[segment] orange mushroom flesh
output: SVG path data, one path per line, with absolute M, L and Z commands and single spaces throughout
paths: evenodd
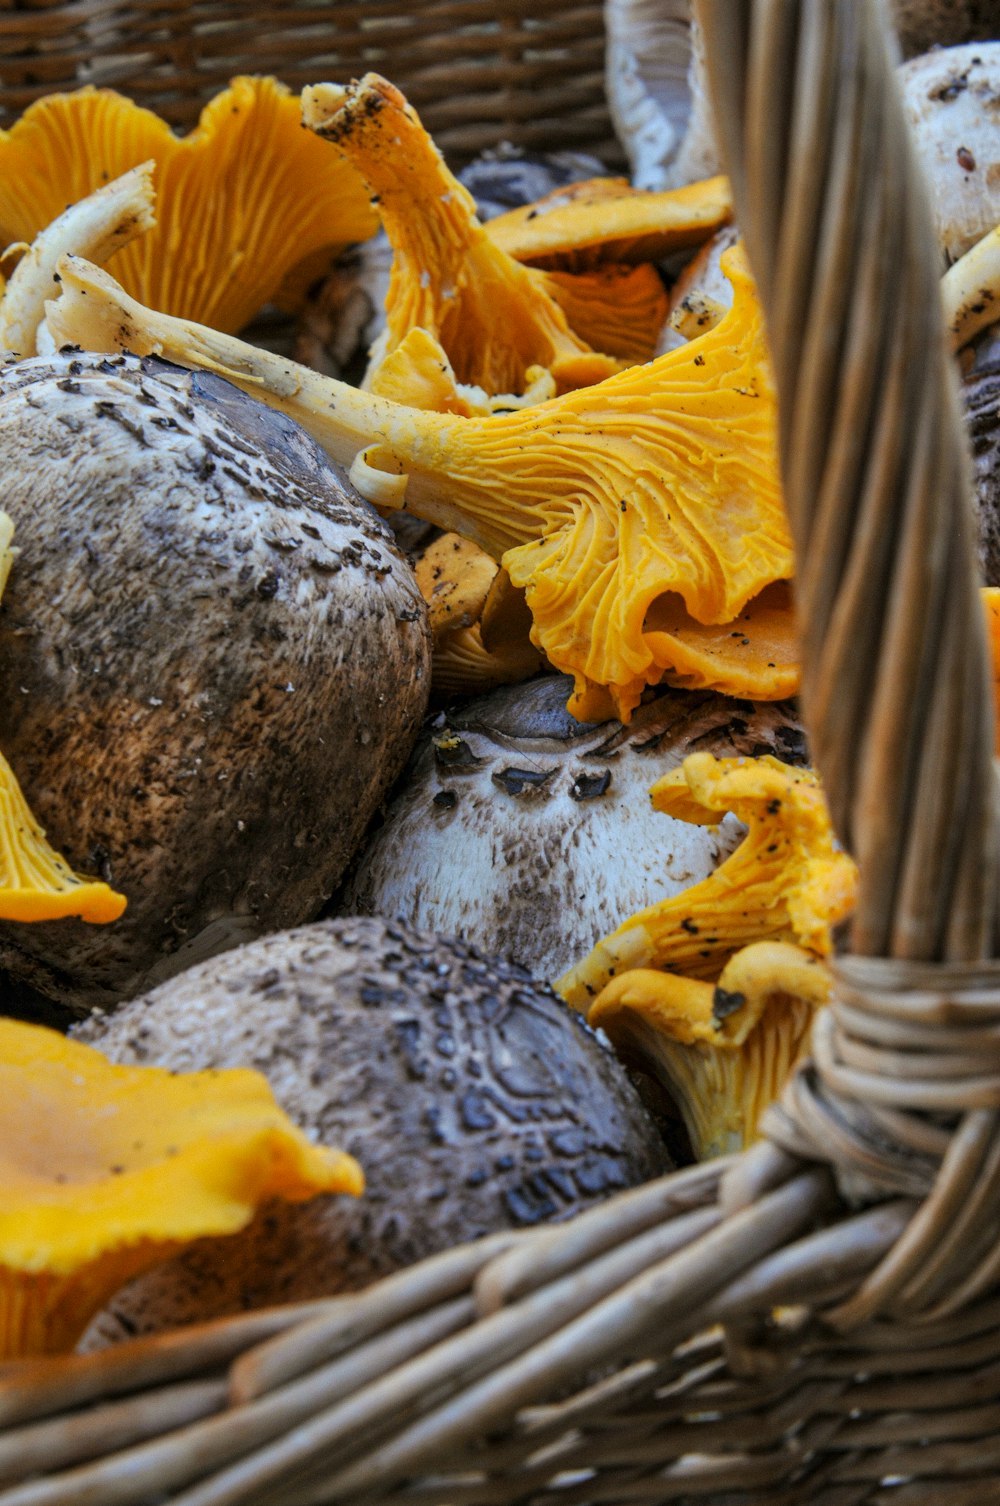
M 676 659 L 676 648 L 647 629 L 647 617 L 658 598 L 674 592 L 698 624 L 730 624 L 768 586 L 793 576 L 793 555 L 778 479 L 775 400 L 760 309 L 741 251 L 728 252 L 727 271 L 734 285 L 734 306 L 715 329 L 654 361 L 535 406 L 479 419 L 417 411 L 357 390 L 210 330 L 157 315 L 128 298 L 105 273 L 69 256 L 60 261 L 63 294 L 46 308 L 54 337 L 96 351 L 127 349 L 210 368 L 298 420 L 336 460 L 352 468 L 352 479 L 375 505 L 398 507 L 472 540 L 503 564 L 515 586 L 526 590 L 535 647 L 577 682 L 570 709 L 578 713 L 590 691 L 601 687 L 618 715 L 626 721 L 648 685 L 658 684 Z
M 346 163 L 301 129 L 298 99 L 273 79 L 240 77 L 207 105 L 194 132 L 178 139 L 165 121 L 112 91 L 91 89 L 49 96 L 31 106 L 9 132 L 0 132 L 0 245 L 13 241 L 30 242 L 69 205 L 149 158 L 155 163 L 158 227 L 116 253 L 109 263 L 115 277 L 136 297 L 158 309 L 229 331 L 238 329 L 298 271 L 301 290 L 347 244 L 371 236 L 378 222 L 361 181 Z
M 479 621 L 488 592 L 498 568 L 494 560 L 471 542 L 453 533 L 436 538 L 423 552 L 414 567 L 418 585 L 428 606 L 429 623 L 435 640 L 458 628 L 466 628 Z
M 235 1233 L 246 1225 L 261 1202 L 277 1197 L 299 1202 L 321 1192 L 358 1194 L 364 1189 L 360 1167 L 347 1153 L 315 1147 L 279 1108 L 264 1077 L 247 1069 L 176 1074 L 160 1068 L 113 1066 L 98 1051 L 45 1028 L 0 1019 L 0 1358 L 68 1350 L 114 1289 L 195 1238 Z
M 712 688 L 737 697 L 769 700 L 788 698 L 798 691 L 800 675 L 799 654 L 794 606 L 790 582 L 780 581 L 769 586 L 747 603 L 734 620 L 721 624 L 702 624 L 692 618 L 677 595 L 664 595 L 654 602 L 647 615 L 644 633 L 654 641 L 656 656 L 668 665 L 663 678 L 672 685 L 688 689 Z
M 705 881 L 636 913 L 603 940 L 555 985 L 566 1001 L 585 1012 L 614 977 L 637 968 L 652 968 L 691 979 L 716 980 L 731 956 L 754 941 L 790 941 L 821 957 L 831 952 L 833 927 L 850 914 L 856 899 L 857 871 L 854 862 L 836 846 L 821 788 L 814 772 L 785 765 L 773 757 L 717 759 L 706 753 L 695 753 L 654 785 L 650 795 L 655 809 L 699 825 L 716 825 L 728 811 L 747 825 L 748 833 L 741 844 Z
M 732 218 L 732 201 L 727 178 L 718 175 L 672 191 L 654 192 L 632 188 L 626 179 L 596 179 L 573 184 L 491 220 L 485 229 L 493 243 L 520 262 L 551 269 L 578 270 L 608 263 L 650 262 L 701 244 Z
M 334 143 L 365 181 L 376 200 L 394 255 L 386 306 L 386 329 L 373 350 L 365 385 L 378 392 L 378 368 L 415 327 L 439 339 L 459 382 L 482 387 L 487 394 L 523 392 L 530 366 L 549 368 L 561 391 L 597 382 L 619 368 L 615 357 L 595 351 L 571 330 L 561 306 L 547 289 L 545 277 L 521 266 L 493 243 L 478 220 L 474 199 L 452 174 L 416 114 L 399 90 L 375 73 L 352 85 L 317 84 L 302 92 L 303 119 L 313 132 Z
M 644 968 L 627 971 L 609 982 L 588 1011 L 588 1022 L 606 1032 L 620 1057 L 641 1068 L 666 1087 L 684 1120 L 695 1159 L 702 1160 L 742 1149 L 755 1138 L 763 1112 L 778 1096 L 799 1059 L 807 1050 L 814 1013 L 829 994 L 829 971 L 815 955 L 787 942 L 763 941 L 746 946 L 733 955 L 715 983 Z
M 47 842 L 45 834 L 29 808 L 12 769 L 0 753 L 0 920 L 41 921 L 75 916 L 92 923 L 106 923 L 118 919 L 126 907 L 126 899 L 103 882 L 88 880 L 74 873 L 69 864 Z M 13 523 L 7 514 L 0 513 L 0 594 L 2 598 L 13 560 Z
M 484 642 L 481 622 L 488 602 L 497 602 L 499 593 L 495 589 L 499 572 L 496 562 L 477 546 L 455 534 L 444 534 L 429 545 L 415 565 L 416 580 L 428 607 L 432 638 L 432 694 L 438 702 L 455 696 L 481 693 L 502 684 L 516 683 L 538 672 L 545 662 L 531 643 L 528 629 L 517 615 L 506 612 L 504 621 L 493 606 L 494 632 L 488 647 Z
M 659 332 L 669 311 L 669 300 L 662 280 L 654 265 L 644 263 L 634 266 L 613 264 L 578 274 L 555 271 L 544 275 L 544 286 L 560 307 L 575 334 L 595 349 L 617 357 L 632 365 L 653 359 Z

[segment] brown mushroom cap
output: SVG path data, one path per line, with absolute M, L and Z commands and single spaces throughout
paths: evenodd
M 655 781 L 696 749 L 723 754 L 774 753 L 791 762 L 804 758 L 804 736 L 786 704 L 757 705 L 705 692 L 665 692 L 638 711 L 626 729 L 616 722 L 580 724 L 565 711 L 567 680 L 554 675 L 494 691 L 440 718 L 418 745 L 380 828 L 375 832 L 339 902 L 342 912 L 394 914 L 411 924 L 463 936 L 483 949 L 511 956 L 539 977 L 556 978 L 636 909 L 702 880 L 740 843 L 744 827 L 728 816 L 711 830 L 651 812 L 648 791 Z
M 358 1155 L 367 1188 L 361 1200 L 333 1196 L 292 1208 L 272 1205 L 243 1233 L 225 1240 L 206 1240 L 120 1293 L 108 1311 L 129 1326 L 145 1330 L 247 1306 L 359 1288 L 377 1276 L 492 1230 L 559 1218 L 667 1169 L 666 1153 L 616 1059 L 575 1013 L 523 970 L 466 945 L 376 919 L 355 918 L 324 922 L 268 938 L 203 964 L 107 1017 L 94 1017 L 77 1032 L 116 1062 L 157 1064 L 181 1070 L 251 1064 L 266 1075 L 281 1107 L 306 1132 Z
M 1000 356 L 994 354 L 981 362 L 977 361 L 965 379 L 963 390 L 967 428 L 971 441 L 975 487 L 979 565 L 987 586 L 1000 586 Z
M 425 706 L 429 680 L 429 637 L 420 593 L 388 530 L 302 431 L 212 375 L 186 372 L 155 360 L 61 356 L 19 363 L 0 372 L 0 447 L 6 507 L 18 526 L 19 555 L 0 609 L 0 683 L 5 689 L 3 748 L 40 823 L 73 868 L 116 884 L 130 901 L 124 918 L 98 932 L 78 921 L 0 926 L 0 966 L 78 1009 L 127 997 L 225 946 L 313 917 L 332 892 L 368 821 L 409 751 Z

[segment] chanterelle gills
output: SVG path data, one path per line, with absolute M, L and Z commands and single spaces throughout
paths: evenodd
M 68 863 L 46 841 L 45 834 L 30 811 L 12 769 L 0 753 L 0 920 L 37 921 L 76 916 L 88 922 L 104 923 L 116 920 L 126 908 L 126 899 L 103 882 L 87 880 L 75 874 Z M 14 553 L 11 547 L 13 523 L 7 514 L 0 513 L 0 597 L 7 581 Z
M 378 505 L 400 508 L 472 540 L 502 562 L 514 584 L 526 590 L 535 644 L 555 667 L 575 677 L 571 711 L 588 719 L 613 714 L 626 721 L 647 686 L 658 683 L 672 666 L 670 634 L 648 630 L 647 615 L 664 594 L 677 593 L 691 617 L 703 624 L 731 622 L 766 586 L 793 575 L 793 552 L 781 497 L 776 448 L 776 407 L 761 313 L 741 251 L 732 251 L 727 264 L 735 295 L 733 307 L 714 329 L 680 349 L 534 407 L 480 419 L 419 411 L 362 392 L 217 332 L 151 312 L 128 297 L 106 273 L 70 256 L 61 259 L 62 295 L 47 305 L 49 327 L 57 341 L 103 352 L 127 349 L 213 370 L 299 421 L 350 474 L 362 493 Z
M 815 1010 L 828 999 L 829 972 L 819 958 L 788 942 L 765 941 L 750 944 L 734 954 L 715 983 L 638 967 L 611 980 L 588 1011 L 588 1021 L 608 1035 L 620 1055 L 665 1084 L 683 1117 L 696 1160 L 740 1150 L 754 1139 L 762 1113 L 778 1095 L 808 1044 Z
M 699 752 L 652 787 L 653 806 L 676 818 L 710 826 L 730 811 L 746 823 L 749 832 L 739 847 L 706 880 L 629 918 L 555 985 L 560 994 L 606 1032 L 621 1054 L 664 1082 L 682 1113 L 697 1159 L 738 1149 L 754 1137 L 762 1110 L 775 1098 L 808 1043 L 813 1014 L 827 996 L 830 981 L 822 960 L 832 949 L 832 928 L 854 908 L 857 874 L 853 861 L 836 847 L 821 789 L 813 772 L 788 766 L 773 757 L 719 759 Z
M 650 795 L 655 809 L 686 821 L 712 826 L 730 811 L 748 826 L 747 836 L 738 848 L 704 881 L 631 917 L 595 946 L 589 956 L 563 976 L 556 986 L 567 1002 L 584 1011 L 612 979 L 633 969 L 653 968 L 695 979 L 714 980 L 734 953 L 754 941 L 792 941 L 818 956 L 827 956 L 832 948 L 831 930 L 854 909 L 858 870 L 850 857 L 837 848 L 818 777 L 809 770 L 788 766 L 769 755 L 747 759 L 716 759 L 709 753 L 695 753 L 654 785 Z
M 93 88 L 48 96 L 34 103 L 8 132 L 0 131 L 0 248 L 11 242 L 30 242 L 66 208 L 138 164 L 154 161 L 157 202 L 157 227 L 115 254 L 111 270 L 131 293 L 160 309 L 236 331 L 293 280 L 299 290 L 326 269 L 339 249 L 373 234 L 378 224 L 363 184 L 351 167 L 301 128 L 298 99 L 274 79 L 239 77 L 207 104 L 194 131 L 178 138 L 164 120 L 113 91 Z
M 543 274 L 526 269 L 494 244 L 477 218 L 475 200 L 447 168 L 437 148 L 400 91 L 377 74 L 369 73 L 360 82 L 344 87 L 327 83 L 305 88 L 302 98 L 304 123 L 335 145 L 365 180 L 375 197 L 394 255 L 386 306 L 387 327 L 373 348 L 364 386 L 378 392 L 380 364 L 418 327 L 439 340 L 459 382 L 481 386 L 487 394 L 523 392 L 529 367 L 546 366 L 562 391 L 595 382 L 619 369 L 618 360 L 595 351 L 572 331 Z

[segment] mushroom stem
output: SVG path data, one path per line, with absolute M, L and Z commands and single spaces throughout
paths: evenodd
M 305 88 L 302 96 L 303 124 L 332 142 L 358 171 L 375 197 L 394 255 L 386 306 L 387 328 L 374 347 L 365 385 L 377 390 L 379 367 L 415 327 L 424 329 L 439 339 L 461 382 L 482 386 L 487 393 L 521 393 L 529 382 L 528 371 L 539 364 L 551 370 L 563 390 L 585 385 L 612 374 L 621 363 L 594 350 L 571 330 L 565 313 L 549 290 L 545 274 L 523 267 L 492 241 L 478 218 L 474 199 L 450 171 L 418 117 L 399 90 L 375 72 L 346 88 L 322 83 Z
M 941 285 L 946 326 L 952 339 L 953 348 L 958 351 L 983 329 L 1000 319 L 1000 225 L 980 240 L 944 273 Z
M 19 262 L 9 280 L 0 305 L 0 350 L 25 358 L 37 354 L 36 338 L 45 314 L 45 301 L 52 296 L 60 256 L 71 251 L 99 264 L 155 225 L 153 177 L 154 161 L 146 161 L 71 206 L 39 234 Z
M 337 462 L 352 468 L 352 480 L 370 501 L 405 508 L 429 522 L 470 539 L 503 563 L 516 587 L 526 587 L 536 643 L 556 667 L 574 673 L 579 697 L 592 685 L 608 687 L 620 715 L 627 718 L 649 683 L 658 683 L 667 667 L 645 627 L 649 607 L 667 592 L 676 592 L 699 623 L 730 622 L 767 584 L 792 576 L 793 564 L 778 478 L 774 402 L 762 321 L 748 273 L 735 250 L 728 267 L 735 294 L 733 307 L 717 327 L 677 351 L 525 410 L 477 418 L 422 412 L 359 391 L 208 329 L 145 310 L 103 272 L 67 255 L 59 262 L 64 294 L 46 307 L 55 338 L 99 351 L 127 349 L 211 369 L 300 422 Z

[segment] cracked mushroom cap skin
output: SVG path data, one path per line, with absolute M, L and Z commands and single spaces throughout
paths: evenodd
M 386 813 L 338 902 L 341 913 L 398 915 L 406 923 L 464 937 L 485 950 L 511 957 L 538 977 L 553 979 L 580 960 L 606 931 L 643 906 L 705 879 L 741 841 L 745 828 L 729 815 L 715 828 L 698 828 L 652 811 L 648 791 L 654 782 L 695 750 L 728 755 L 772 753 L 790 763 L 805 762 L 805 736 L 786 704 L 739 701 L 708 692 L 667 691 L 637 711 L 630 723 L 579 724 L 564 710 L 569 679 L 552 674 L 522 685 L 501 688 L 436 721 L 417 746 Z
M 467 945 L 373 918 L 326 921 L 267 938 L 207 962 L 108 1016 L 95 1015 L 76 1032 L 116 1062 L 156 1064 L 178 1070 L 243 1064 L 264 1072 L 281 1107 L 309 1135 L 357 1154 L 367 1181 L 363 1198 L 325 1197 L 294 1208 L 272 1204 L 239 1236 L 200 1243 L 116 1294 L 90 1340 L 163 1327 L 244 1308 L 356 1288 L 425 1256 L 497 1229 L 527 1227 L 570 1214 L 669 1169 L 667 1153 L 618 1061 L 579 1016 L 523 970 Z
M 191 373 L 158 360 L 61 354 L 0 369 L 0 460 L 20 550 L 0 611 L 0 683 L 4 688 L 4 750 L 41 825 L 77 870 L 115 883 L 129 899 L 125 917 L 98 934 L 77 920 L 0 927 L 0 967 L 78 1012 L 130 996 L 214 952 L 312 917 L 329 897 L 379 801 L 404 762 L 423 716 L 429 681 L 429 631 L 416 582 L 382 522 L 300 429 L 212 375 Z

